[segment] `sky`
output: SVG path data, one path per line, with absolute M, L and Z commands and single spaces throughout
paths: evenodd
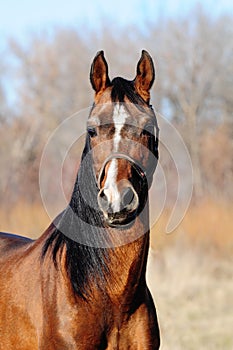
M 18 42 L 25 43 L 31 35 L 46 31 L 52 30 L 57 27 L 68 27 L 77 28 L 82 33 L 90 31 L 100 32 L 106 19 L 113 26 L 108 29 L 112 31 L 118 27 L 131 26 L 136 26 L 143 31 L 148 31 L 148 23 L 162 23 L 162 19 L 187 17 L 195 7 L 201 4 L 204 9 L 210 16 L 215 17 L 224 14 L 231 14 L 233 17 L 233 0 L 129 0 L 41 0 L 0 0 L 0 54 L 8 61 L 8 42 L 10 38 L 16 39 Z M 14 94 L 12 91 L 11 83 L 3 77 L 2 80 L 9 100 L 14 100 Z
M 204 0 L 200 1 L 196 0 L 121 0 L 114 1 L 110 0 L 42 0 L 38 1 L 28 0 L 0 0 L 0 47 L 10 37 L 23 40 L 32 32 L 39 32 L 54 26 L 80 26 L 81 30 L 90 29 L 99 30 L 105 18 L 109 18 L 110 22 L 122 26 L 129 24 L 135 25 L 143 27 L 148 20 L 152 21 L 155 20 L 159 21 L 162 18 L 184 16 L 189 13 L 195 4 L 201 3 L 211 16 L 217 16 L 220 14 L 233 14 L 233 4 L 232 0 Z

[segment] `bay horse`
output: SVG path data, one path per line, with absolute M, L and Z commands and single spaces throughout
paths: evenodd
M 0 247 L 0 350 L 105 350 L 140 350 L 159 350 L 160 340 L 156 310 L 145 277 L 149 244 L 149 214 L 148 193 L 156 166 L 158 157 L 158 127 L 155 114 L 150 103 L 150 91 L 155 77 L 153 61 L 149 54 L 143 50 L 137 67 L 135 80 L 129 81 L 120 77 L 109 80 L 108 67 L 103 51 L 98 52 L 93 61 L 90 73 L 90 80 L 95 93 L 94 102 L 88 118 L 86 141 L 79 170 L 69 204 L 65 210 L 54 220 L 40 238 L 34 240 L 1 232 Z

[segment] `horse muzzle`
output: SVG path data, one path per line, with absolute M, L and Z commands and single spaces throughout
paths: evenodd
M 139 200 L 138 195 L 130 181 L 124 179 L 115 184 L 111 186 L 102 188 L 98 194 L 98 204 L 104 215 L 106 222 L 109 226 L 117 226 L 126 225 L 132 222 L 136 218 L 139 205 Z
M 126 154 L 117 152 L 112 154 L 106 158 L 103 164 L 98 177 L 98 182 L 97 182 L 99 190 L 98 196 L 97 198 L 99 207 L 103 213 L 105 220 L 108 225 L 113 227 L 120 226 L 128 225 L 134 221 L 139 211 L 140 202 L 138 193 L 129 179 L 125 178 L 117 181 L 111 181 L 101 187 L 102 181 L 104 177 L 107 165 L 110 161 L 115 160 L 123 159 L 127 161 L 135 172 L 138 179 L 138 184 L 140 184 L 140 188 L 143 193 L 145 189 L 145 185 L 147 185 L 147 175 L 146 171 L 140 163 Z

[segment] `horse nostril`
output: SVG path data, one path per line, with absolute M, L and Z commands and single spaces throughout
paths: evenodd
M 125 208 L 131 204 L 133 202 L 135 194 L 134 194 L 133 190 L 129 187 L 127 188 L 123 191 L 123 193 L 121 201 L 124 208 Z
M 100 206 L 102 209 L 107 211 L 109 206 L 108 199 L 104 191 L 104 189 L 102 189 L 99 193 L 98 197 L 98 201 Z

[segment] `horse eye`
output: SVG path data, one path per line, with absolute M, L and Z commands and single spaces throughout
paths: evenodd
M 148 125 L 146 125 L 143 129 L 141 133 L 141 135 L 145 135 L 149 136 L 154 134 L 154 126 L 150 124 Z
M 88 133 L 91 138 L 95 137 L 96 135 L 97 137 L 97 132 L 95 127 L 88 127 L 87 130 Z

